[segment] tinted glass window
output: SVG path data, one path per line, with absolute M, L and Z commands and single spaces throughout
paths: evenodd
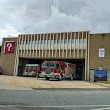
M 64 69 L 64 65 L 61 65 L 61 69 Z
M 59 68 L 59 64 L 56 64 L 56 68 L 58 69 Z

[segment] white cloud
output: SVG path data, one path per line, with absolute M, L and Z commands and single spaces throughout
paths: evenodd
M 34 1 L 28 0 L 0 0 L 0 18 L 1 16 L 0 25 L 0 37 L 6 37 L 9 35 L 15 35 L 21 33 L 38 33 L 55 32 L 74 31 L 89 30 L 93 33 L 106 32 L 110 32 L 110 19 L 109 21 L 110 13 L 110 8 L 109 3 L 110 5 L 110 0 L 68 0 L 70 1 L 64 0 L 32 0 Z
M 28 32 L 31 33 L 29 32 L 33 33 L 38 32 L 36 33 L 49 32 L 57 32 L 72 31 L 78 31 L 85 30 L 89 30 L 87 26 L 88 25 L 84 25 L 88 22 L 84 21 L 82 20 L 84 19 L 80 18 L 81 17 L 77 15 L 71 16 L 73 15 L 68 15 L 65 13 L 61 13 L 59 9 L 59 4 L 58 0 L 54 0 L 54 4 L 55 5 L 51 6 L 51 16 L 47 19 L 49 20 L 41 20 L 43 21 L 36 24 L 30 25 L 26 28 L 25 32 L 28 33 Z
M 0 46 L 2 43 L 2 38 L 11 37 L 17 37 L 19 33 L 17 32 L 13 26 L 8 26 L 4 29 L 0 29 Z

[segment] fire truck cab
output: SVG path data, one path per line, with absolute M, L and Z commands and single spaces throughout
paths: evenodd
M 23 76 L 35 76 L 40 73 L 40 65 L 38 64 L 26 64 L 24 71 Z
M 76 65 L 73 64 L 60 61 L 44 61 L 42 64 L 40 77 L 45 77 L 47 81 L 48 80 L 51 78 L 54 78 L 60 80 L 62 80 L 64 78 L 73 79 L 75 75 L 76 71 Z

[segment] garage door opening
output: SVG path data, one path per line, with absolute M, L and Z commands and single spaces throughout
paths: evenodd
M 26 64 L 40 64 L 41 66 L 42 62 L 43 62 L 47 60 L 50 61 L 59 61 L 68 62 L 74 64 L 76 64 L 76 80 L 84 80 L 85 76 L 85 60 L 83 59 L 32 59 L 20 58 L 19 62 L 20 60 L 19 67 L 18 76 L 22 76 L 24 68 Z M 19 68 L 20 69 L 22 70 L 19 70 Z

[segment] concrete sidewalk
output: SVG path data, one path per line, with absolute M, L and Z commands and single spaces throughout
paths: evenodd
M 110 88 L 110 84 L 106 84 L 102 82 L 95 82 L 95 84 L 106 87 Z
M 32 88 L 109 88 L 102 85 L 99 85 L 95 83 L 93 83 L 82 81 L 71 81 L 67 80 L 57 81 L 56 80 L 48 81 L 42 78 L 37 79 L 34 77 L 19 77 L 11 76 L 1 75 L 0 78 L 0 89 L 11 89 L 15 90 L 13 89 L 26 90 L 32 90 Z
M 13 80 L 11 79 L 7 76 L 1 76 L 0 74 L 0 91 L 1 89 L 4 90 L 32 90 L 32 88 L 30 88 L 19 86 L 15 84 L 10 82 L 10 80 Z

